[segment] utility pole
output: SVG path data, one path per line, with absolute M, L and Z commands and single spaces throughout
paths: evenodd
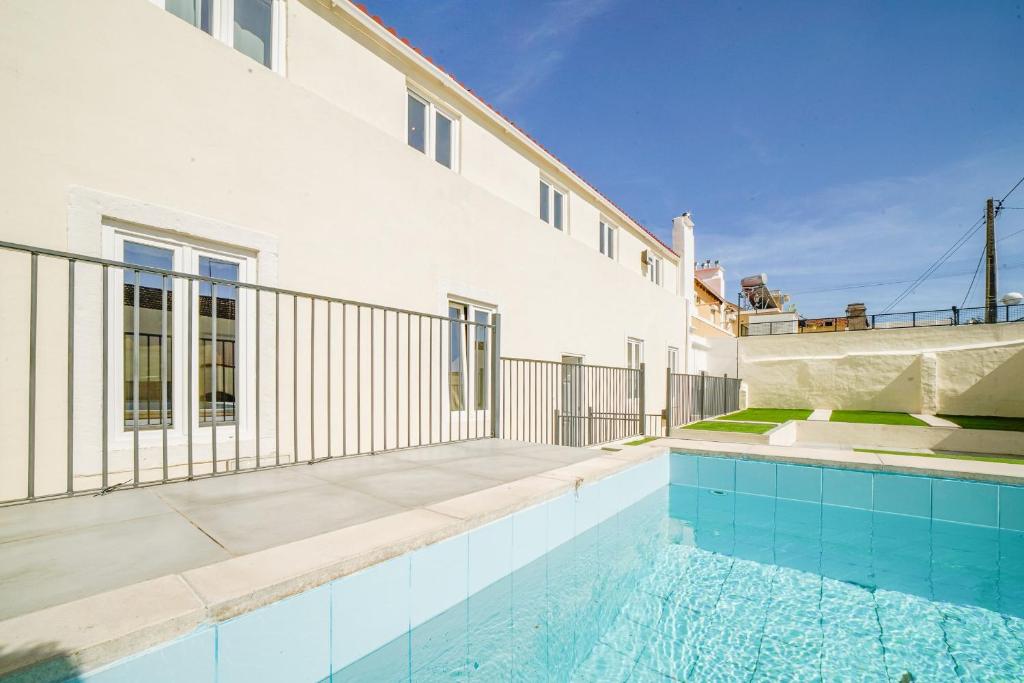
M 995 218 L 996 212 L 994 200 L 989 198 L 986 204 L 986 245 L 985 316 L 986 323 L 995 323 L 997 318 L 997 309 L 996 254 L 995 225 Z

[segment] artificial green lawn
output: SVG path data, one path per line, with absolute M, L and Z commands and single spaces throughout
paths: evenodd
M 981 429 L 1015 431 L 1024 431 L 1024 418 L 984 416 L 973 416 L 951 415 L 940 414 L 939 417 L 946 419 L 965 429 Z
M 746 423 L 722 421 L 715 421 L 713 420 L 694 423 L 685 426 L 684 429 L 693 429 L 724 432 L 734 432 L 762 434 L 776 427 L 776 424 L 766 423 Z
M 633 446 L 642 445 L 655 440 L 660 437 L 652 436 L 646 437 L 623 443 L 628 446 Z
M 911 456 L 965 460 L 989 462 L 1015 464 L 1024 464 L 1024 458 L 1017 458 L 958 453 L 926 453 L 873 449 L 855 448 L 854 451 L 868 453 Z
M 813 411 L 808 409 L 749 408 L 744 410 L 715 418 L 716 420 L 765 422 L 780 423 L 792 420 L 806 420 Z
M 829 421 L 838 422 L 872 424 L 898 425 L 927 426 L 925 422 L 913 417 L 906 413 L 873 411 L 833 410 Z

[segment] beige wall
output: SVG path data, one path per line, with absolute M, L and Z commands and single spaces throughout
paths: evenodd
M 494 189 L 525 172 L 521 156 L 465 152 L 478 133 L 465 121 L 464 172 L 454 173 L 408 147 L 404 140 L 404 78 L 351 45 L 330 43 L 345 37 L 325 25 L 307 5 L 289 1 L 289 78 L 282 78 L 144 0 L 110 0 L 100 3 L 58 1 L 0 3 L 0 150 L 0 202 L 5 207 L 0 240 L 110 257 L 108 231 L 112 220 L 175 238 L 239 247 L 252 259 L 253 282 L 443 315 L 450 294 L 492 304 L 503 316 L 502 355 L 558 360 L 562 353 L 583 354 L 587 363 L 624 366 L 627 336 L 643 338 L 649 363 L 647 412 L 660 411 L 667 346 L 684 347 L 684 308 L 674 290 L 675 276 L 666 261 L 665 287 L 656 287 L 630 266 L 640 248 L 624 243 L 619 264 L 601 256 L 587 239 L 571 239 L 536 218 L 534 179 L 528 192 Z M 0 363 L 0 480 L 15 493 L 23 480 L 26 443 L 28 259 L 4 253 L 0 268 L 8 283 L 0 297 Z M 62 490 L 66 441 L 67 283 L 64 269 L 44 261 L 40 268 L 39 379 L 38 467 L 48 493 Z M 100 338 L 98 274 L 82 267 L 76 301 L 75 434 L 77 457 L 95 456 L 99 435 Z M 300 360 L 296 421 L 305 435 L 311 411 L 326 394 L 324 374 L 309 380 L 308 360 Z M 240 437 L 252 439 L 253 412 L 244 413 Z M 324 368 L 324 340 L 317 340 L 316 368 Z M 292 442 L 289 415 L 282 425 L 282 444 Z M 590 222 L 598 213 L 572 208 Z M 291 341 L 282 339 L 281 355 L 288 358 Z M 263 353 L 274 351 L 264 328 Z M 263 396 L 273 390 L 265 378 Z
M 739 374 L 748 385 L 750 406 L 856 409 L 1001 416 L 1024 416 L 1024 396 L 1020 384 L 1024 374 L 1024 324 L 964 326 L 751 337 L 740 338 Z M 719 357 L 725 365 L 734 363 L 729 354 L 735 352 L 735 340 L 722 340 Z

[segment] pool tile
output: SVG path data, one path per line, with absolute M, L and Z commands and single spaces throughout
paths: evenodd
M 735 487 L 736 459 L 705 456 L 698 456 L 698 480 L 700 488 L 706 488 L 727 491 L 733 491 Z
M 821 478 L 822 472 L 820 468 L 797 465 L 791 465 L 779 464 L 777 468 L 777 494 L 779 498 L 817 503 L 821 501 Z
M 931 517 L 931 479 L 920 477 L 889 474 L 875 474 L 874 485 L 874 509 L 878 511 L 923 517 Z
M 216 634 L 214 628 L 207 628 L 145 652 L 75 679 L 92 683 L 133 683 L 138 680 L 156 683 L 173 683 L 177 681 L 187 681 L 199 683 L 216 681 Z
M 513 654 L 512 627 L 513 621 L 512 576 L 505 576 L 486 590 L 471 596 L 467 602 L 468 622 L 468 672 L 471 678 L 477 678 L 484 681 L 510 680 L 513 666 Z
M 575 506 L 575 534 L 580 534 L 594 527 L 607 518 L 612 505 L 616 489 L 624 485 L 615 478 L 608 478 L 581 487 L 576 493 Z
M 512 569 L 513 520 L 510 516 L 471 530 L 468 535 L 468 593 L 471 595 L 511 573 Z
M 743 460 L 737 460 L 736 465 L 736 492 L 766 496 L 774 496 L 776 492 L 776 465 L 771 463 Z
M 543 555 L 547 550 L 547 520 L 548 512 L 546 503 L 516 512 L 512 517 L 513 534 L 512 541 L 512 569 L 516 570 L 528 564 Z
M 342 669 L 335 672 L 330 679 L 330 683 L 355 683 L 365 681 L 372 681 L 382 683 L 408 683 L 410 676 L 410 632 L 407 631 L 398 638 Z
M 410 626 L 410 557 L 400 556 L 334 581 L 331 585 L 331 614 L 332 666 L 336 670 L 344 667 L 385 645 L 408 630 Z
M 217 649 L 217 683 L 249 682 L 256 680 L 323 680 L 331 675 L 331 660 L 330 623 L 331 615 L 330 584 L 278 602 L 222 623 L 218 626 Z
M 464 534 L 417 550 L 411 555 L 411 597 L 410 620 L 411 626 L 415 627 L 438 615 L 466 598 L 468 594 L 468 537 Z
M 999 490 L 999 524 L 1001 528 L 1024 532 L 1024 487 L 1000 485 Z
M 434 617 L 411 631 L 410 652 L 410 665 L 413 680 L 433 681 L 464 677 L 467 671 L 468 659 L 468 613 L 467 604 L 459 603 Z
M 987 526 L 996 526 L 998 522 L 998 486 L 977 482 L 936 479 L 932 483 L 932 516 L 936 519 Z
M 698 486 L 698 457 L 694 455 L 672 453 L 670 456 L 670 484 L 679 485 Z
M 575 535 L 575 522 L 576 504 L 574 492 L 569 492 L 548 501 L 545 506 L 547 510 L 547 550 L 550 551 L 567 542 Z
M 873 473 L 848 470 L 824 469 L 822 475 L 822 502 L 828 505 L 841 506 L 866 510 L 872 510 Z

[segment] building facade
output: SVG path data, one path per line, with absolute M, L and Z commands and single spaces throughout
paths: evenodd
M 499 313 L 501 356 L 646 369 L 646 411 L 662 410 L 665 369 L 686 370 L 693 276 L 674 252 L 532 139 L 375 19 L 349 3 L 312 0 L 59 0 L 51 3 L 13 2 L 0 4 L 0 86 L 5 94 L 0 130 L 5 157 L 0 193 L 5 209 L 0 240 L 192 275 L 204 281 L 81 264 L 77 270 L 11 249 L 0 253 L 0 268 L 11 283 L 0 296 L 0 371 L 7 389 L 0 398 L 0 439 L 6 454 L 35 450 L 39 489 L 61 488 L 65 465 L 44 463 L 47 452 L 96 453 L 101 440 L 109 441 L 111 453 L 182 448 L 187 436 L 208 448 L 294 450 L 336 455 L 339 423 L 321 415 L 324 403 L 346 415 L 360 405 L 387 411 L 389 399 L 356 392 L 342 408 L 354 370 L 378 358 L 332 361 L 332 343 L 358 344 L 368 324 L 392 350 L 436 339 L 432 321 L 417 330 L 409 311 L 459 323 L 435 331 L 448 366 L 437 402 L 450 413 L 486 408 L 488 376 L 483 364 Z M 396 359 L 392 378 L 408 400 L 434 393 L 434 380 L 399 378 L 415 374 L 413 360 Z M 245 287 L 269 287 L 321 295 L 332 300 L 298 304 Z M 409 411 L 391 429 L 393 446 L 414 445 L 397 435 L 422 427 Z M 343 301 L 389 306 L 382 318 L 366 318 Z M 291 381 L 288 416 L 269 412 Z M 24 481 L 21 461 L 5 465 L 5 482 Z M 140 419 L 169 427 L 137 433 Z M 34 387 L 25 369 L 32 356 Z

